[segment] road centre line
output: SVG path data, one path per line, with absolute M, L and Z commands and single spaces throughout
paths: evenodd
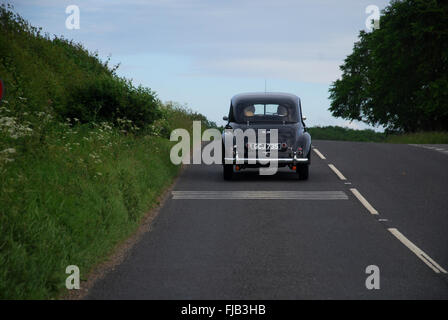
M 388 228 L 387 230 L 393 234 L 397 239 L 409 249 L 421 260 L 436 273 L 442 273 L 447 274 L 448 272 L 442 267 L 423 251 L 408 239 L 400 232 L 395 228 Z M 356 188 L 350 188 L 350 190 L 354 195 L 372 215 L 379 215 L 378 211 L 364 198 Z M 333 164 L 329 164 L 329 166 L 336 175 L 342 180 L 347 180 L 342 174 Z M 415 146 L 435 150 L 439 152 L 448 153 L 448 150 L 443 149 L 430 146 L 426 146 L 412 145 Z M 316 153 L 322 159 L 323 155 L 316 149 L 313 149 Z M 385 222 L 389 219 L 379 219 L 379 221 Z
M 340 179 L 341 180 L 347 180 L 343 174 L 332 164 L 328 164 L 328 165 L 332 170 Z
M 435 272 L 438 273 L 447 273 L 447 271 L 443 268 L 431 258 L 424 252 L 414 244 L 395 228 L 388 228 L 388 232 L 389 231 L 409 249 L 420 259 Z
M 313 151 L 323 160 L 327 159 L 326 158 L 318 149 L 314 148 L 313 147 Z
M 271 200 L 287 199 L 304 200 L 348 200 L 348 197 L 346 193 L 342 191 L 172 191 L 173 200 L 186 199 L 202 200 L 237 199 L 245 200 L 246 199 Z
M 355 196 L 364 206 L 370 213 L 374 215 L 378 215 L 379 214 L 377 210 L 373 208 L 373 207 L 360 193 L 356 188 L 350 188 L 350 190 Z

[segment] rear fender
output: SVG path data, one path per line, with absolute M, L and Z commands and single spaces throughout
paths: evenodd
M 307 132 L 303 132 L 298 138 L 298 147 L 301 147 L 303 151 L 303 157 L 310 155 L 311 145 L 311 137 L 309 133 Z

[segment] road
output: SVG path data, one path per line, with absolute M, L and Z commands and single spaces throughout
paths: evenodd
M 299 181 L 289 169 L 283 170 L 274 176 L 259 176 L 256 171 L 241 171 L 233 181 L 223 181 L 221 166 L 191 165 L 185 169 L 175 185 L 173 194 L 163 207 L 153 223 L 152 228 L 134 247 L 125 260 L 90 290 L 87 299 L 448 299 L 448 203 L 448 154 L 446 146 L 437 146 L 439 150 L 415 146 L 372 143 L 313 141 L 314 148 L 309 181 Z M 365 285 L 367 276 L 366 267 L 370 265 L 378 266 L 380 274 L 380 288 L 368 290 Z

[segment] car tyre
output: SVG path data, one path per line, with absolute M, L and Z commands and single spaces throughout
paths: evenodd
M 224 164 L 223 167 L 223 176 L 224 180 L 231 180 L 233 175 L 233 165 L 231 164 Z
M 301 164 L 297 166 L 297 173 L 299 177 L 299 180 L 308 180 L 309 174 L 309 164 Z

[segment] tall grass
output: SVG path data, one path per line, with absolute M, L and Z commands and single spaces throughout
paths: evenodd
M 127 236 L 136 228 L 142 215 L 150 209 L 158 195 L 170 184 L 178 169 L 169 160 L 169 141 L 161 137 L 125 135 L 106 124 L 91 128 L 81 125 L 59 131 L 55 130 L 47 134 L 44 148 L 29 153 L 25 147 L 16 147 L 14 153 L 9 153 L 10 161 L 1 167 L 0 208 L 0 298 L 53 298 L 64 285 L 65 267 L 72 264 L 79 266 L 84 277 L 92 266 L 108 254 L 116 243 Z

